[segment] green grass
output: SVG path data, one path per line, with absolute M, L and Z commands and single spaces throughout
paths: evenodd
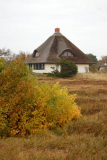
M 76 121 L 74 120 L 67 125 L 63 128 L 58 128 L 55 130 L 47 131 L 38 133 L 38 134 L 28 136 L 28 137 L 18 137 L 4 138 L 0 139 L 0 160 L 107 160 L 107 81 L 103 79 L 88 80 L 85 79 L 84 81 L 73 81 L 77 84 L 74 92 L 71 88 L 70 93 L 76 93 L 77 97 L 76 102 L 81 109 L 82 117 Z M 82 90 L 78 88 L 82 82 L 86 87 Z M 90 84 L 94 86 L 96 86 L 90 89 L 86 86 L 89 85 Z M 66 86 L 69 88 L 69 86 L 74 85 L 72 80 L 72 83 Z

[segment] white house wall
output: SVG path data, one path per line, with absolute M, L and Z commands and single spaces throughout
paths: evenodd
M 78 73 L 84 73 L 88 71 L 89 73 L 89 65 L 87 64 L 76 64 L 78 68 Z
M 44 70 L 34 70 L 33 68 L 33 72 L 38 73 L 51 73 L 53 71 L 52 66 L 55 70 L 56 69 L 56 65 L 54 64 L 45 64 Z M 85 73 L 87 70 L 89 73 L 89 65 L 87 64 L 77 64 L 78 69 L 78 73 Z M 59 65 L 58 69 L 60 72 L 61 69 Z
M 50 73 L 54 70 L 52 68 L 56 69 L 56 65 L 54 64 L 45 64 L 44 66 L 44 70 L 34 70 L 33 68 L 33 72 L 38 73 Z M 60 71 L 60 65 L 58 68 L 58 71 Z

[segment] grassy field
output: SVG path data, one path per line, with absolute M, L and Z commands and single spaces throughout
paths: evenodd
M 68 88 L 70 94 L 77 94 L 76 102 L 81 109 L 82 116 L 80 119 L 72 121 L 69 125 L 66 125 L 63 129 L 57 128 L 57 130 L 51 131 L 47 131 L 43 133 L 41 131 L 40 133 L 23 138 L 16 138 L 14 137 L 10 138 L 6 138 L 0 139 L 0 160 L 107 160 L 107 74 L 85 74 L 78 74 L 75 78 L 63 79 L 42 77 L 38 77 L 38 80 L 44 83 L 47 81 L 57 82 L 64 87 Z

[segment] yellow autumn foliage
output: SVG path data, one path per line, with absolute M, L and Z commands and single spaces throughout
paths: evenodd
M 76 119 L 80 117 L 81 115 L 80 110 L 76 104 L 75 101 L 76 95 L 71 95 L 69 94 L 67 89 L 66 88 L 62 88 L 58 83 L 54 84 L 46 83 L 44 84 L 37 81 L 31 74 L 27 66 L 23 64 L 22 60 L 17 60 L 5 66 L 0 73 L 0 134 L 1 136 L 5 135 L 12 136 L 23 136 L 27 134 L 34 133 L 35 133 L 40 129 L 46 129 L 44 128 L 52 129 L 58 126 L 62 127 L 67 123 L 69 123 L 72 119 Z

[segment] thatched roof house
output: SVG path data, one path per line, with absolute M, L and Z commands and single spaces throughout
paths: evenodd
M 89 64 L 93 64 L 93 62 L 78 48 L 64 36 L 60 33 L 60 29 L 58 28 L 56 28 L 55 31 L 55 33 L 47 39 L 44 43 L 34 50 L 33 54 L 26 59 L 25 62 L 25 63 L 29 64 L 30 67 L 33 67 L 33 72 L 40 73 L 48 73 L 52 71 L 53 71 L 52 67 L 56 68 L 56 67 L 55 63 L 61 59 L 64 58 L 68 59 L 72 61 L 76 64 L 78 68 L 78 72 L 85 72 L 87 66 L 89 69 Z M 60 71 L 60 66 L 59 69 Z

